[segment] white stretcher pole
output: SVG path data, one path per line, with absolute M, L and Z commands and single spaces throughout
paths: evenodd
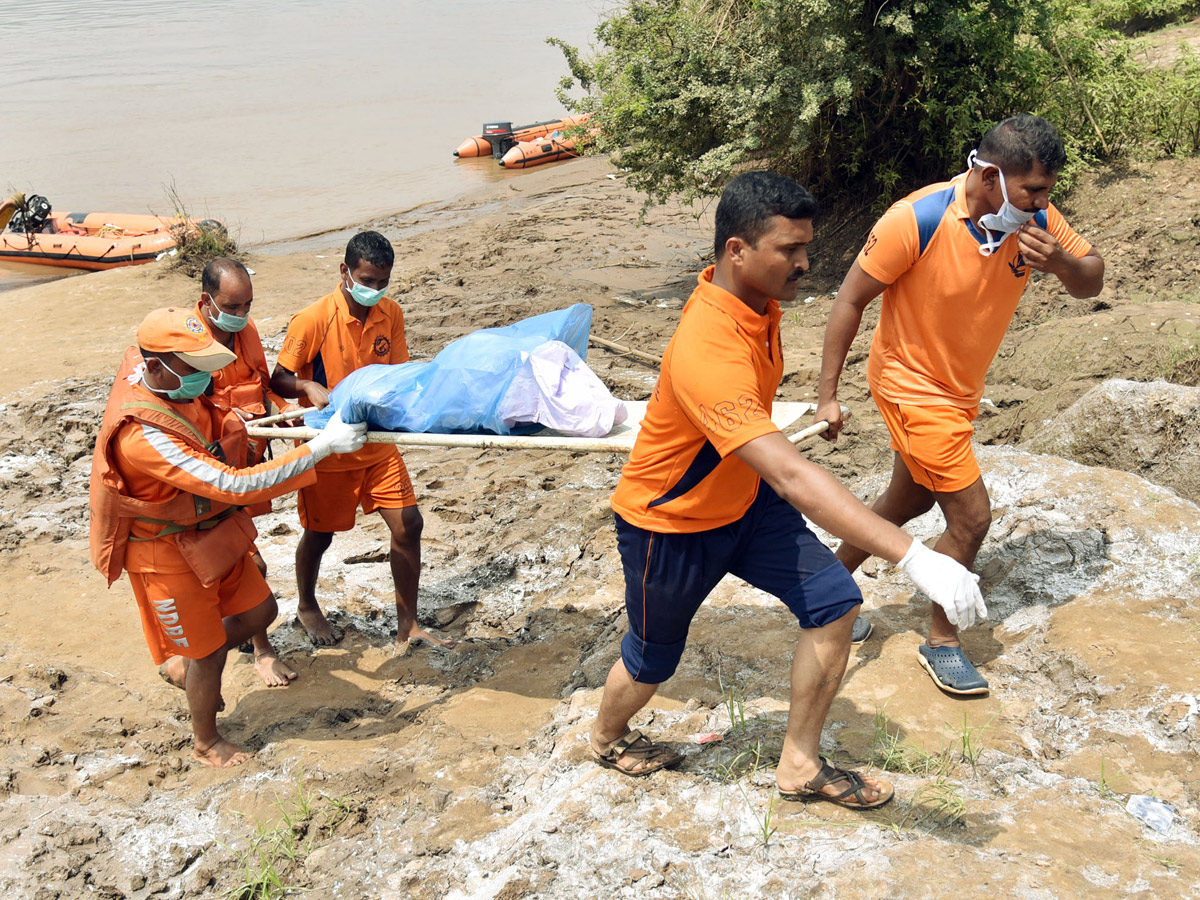
M 632 447 L 632 440 L 627 444 L 604 438 L 575 437 L 553 433 L 538 435 L 482 435 L 393 432 L 367 432 L 367 442 L 412 447 L 437 447 L 491 449 L 560 450 L 587 452 L 628 452 Z M 308 440 L 316 436 L 321 430 L 308 427 L 261 427 L 257 421 L 247 424 L 247 431 L 250 437 Z M 794 444 L 825 431 L 829 424 L 821 420 L 787 438 Z

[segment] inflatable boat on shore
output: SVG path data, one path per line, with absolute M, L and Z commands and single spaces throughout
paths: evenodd
M 514 143 L 498 162 L 501 167 L 516 169 L 526 168 L 563 159 L 573 158 L 580 155 L 576 148 L 576 139 L 567 137 L 560 130 L 544 137 Z
M 500 160 L 514 143 L 532 140 L 546 136 L 558 131 L 584 124 L 591 118 L 589 114 L 529 124 L 514 128 L 510 122 L 494 122 L 484 123 L 482 134 L 466 138 L 454 152 L 454 156 L 460 158 L 471 158 L 491 156 Z
M 6 201 L 0 208 L 0 221 L 11 215 L 12 221 L 0 226 L 0 263 L 5 261 L 90 270 L 102 270 L 151 262 L 176 246 L 180 227 L 223 230 L 223 225 L 215 220 L 182 220 L 176 217 L 98 212 L 51 212 L 48 202 L 40 212 L 31 207 L 20 211 L 13 209 L 11 201 Z M 39 200 L 43 198 L 31 197 L 29 203 Z

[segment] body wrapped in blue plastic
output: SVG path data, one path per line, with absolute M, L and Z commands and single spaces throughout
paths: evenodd
M 352 372 L 332 390 L 328 407 L 306 413 L 305 424 L 316 429 L 324 426 L 335 412 L 340 412 L 343 420 L 350 423 L 366 421 L 372 430 L 442 433 L 524 434 L 539 429 L 538 424 L 506 426 L 497 410 L 522 363 L 522 355 L 548 341 L 562 341 L 585 359 L 592 313 L 591 305 L 576 304 L 568 308 L 528 318 L 508 326 L 478 330 L 449 344 L 430 362 L 412 362 L 396 365 L 372 365 Z

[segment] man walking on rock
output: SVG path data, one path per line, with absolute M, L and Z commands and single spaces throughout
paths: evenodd
M 680 761 L 679 754 L 627 727 L 629 720 L 676 670 L 693 616 L 720 579 L 729 572 L 783 600 L 800 624 L 791 671 L 791 710 L 776 779 L 781 794 L 788 799 L 825 799 L 853 808 L 871 808 L 890 801 L 894 790 L 886 781 L 835 767 L 819 756 L 820 733 L 848 660 L 851 626 L 862 596 L 849 573 L 807 527 L 804 514 L 825 529 L 900 565 L 919 586 L 945 605 L 953 621 L 969 624 L 985 612 L 974 576 L 950 558 L 931 551 L 873 513 L 823 469 L 805 459 L 771 421 L 772 402 L 782 376 L 779 301 L 793 301 L 807 264 L 816 204 L 809 192 L 787 177 L 759 171 L 736 176 L 724 190 L 716 212 L 715 265 L 702 273 L 665 355 L 635 446 L 612 499 L 624 576 L 629 627 L 607 680 L 589 744 L 599 764 L 639 777 Z
M 1053 274 L 1074 298 L 1094 297 L 1103 287 L 1104 259 L 1074 231 L 1047 198 L 1067 157 L 1055 126 L 1037 116 L 1017 115 L 992 127 L 968 160 L 968 171 L 949 181 L 924 187 L 893 205 L 876 224 L 839 289 L 825 333 L 816 418 L 831 423 L 824 436 L 835 441 L 843 423 L 837 388 L 847 352 L 860 327 L 863 310 L 882 293 L 883 305 L 869 355 L 868 384 L 889 431 L 895 456 L 890 484 L 871 509 L 899 526 L 939 505 L 947 526 L 934 548 L 971 568 L 991 523 L 990 500 L 972 450 L 971 437 L 988 370 L 1033 270 Z M 989 684 L 962 652 L 956 623 L 934 602 L 927 642 L 919 648 L 919 661 L 940 688 L 956 695 L 986 694 Z M 874 551 L 848 538 L 836 553 L 851 573 Z M 872 628 L 866 619 L 855 622 L 854 642 L 866 640 Z

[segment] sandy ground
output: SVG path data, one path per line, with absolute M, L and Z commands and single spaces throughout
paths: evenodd
M 184 696 L 157 679 L 125 580 L 107 590 L 86 559 L 86 482 L 92 444 L 112 372 L 147 309 L 196 299 L 198 285 L 156 268 L 113 271 L 3 294 L 9 352 L 0 363 L 0 559 L 6 587 L 0 602 L 0 895 L 11 898 L 269 896 L 237 891 L 273 879 L 312 898 L 729 897 L 1023 897 L 1200 896 L 1198 731 L 1200 511 L 1190 499 L 1131 474 L 1028 453 L 1019 447 L 1104 378 L 1161 378 L 1197 343 L 1200 163 L 1189 160 L 1092 178 L 1065 208 L 1109 261 L 1109 283 L 1100 298 L 1076 302 L 1047 283 L 1032 286 L 990 375 L 979 449 L 997 515 L 979 564 L 993 616 L 965 639 L 994 688 L 989 698 L 964 702 L 943 696 L 914 662 L 925 613 L 902 576 L 870 562 L 860 578 L 877 635 L 856 651 L 823 740 L 838 760 L 889 768 L 899 799 L 871 815 L 782 801 L 772 793 L 772 767 L 782 736 L 794 623 L 771 599 L 729 579 L 697 618 L 683 668 L 635 724 L 677 743 L 688 757 L 679 770 L 632 782 L 589 762 L 584 737 L 623 629 L 621 572 L 607 502 L 623 459 L 613 454 L 423 450 L 405 453 L 426 521 L 420 618 L 461 640 L 460 650 L 391 656 L 394 620 L 383 523 L 373 516 L 332 545 L 318 593 L 348 635 L 338 647 L 313 651 L 294 622 L 296 511 L 289 497 L 258 524 L 282 613 L 272 636 L 301 678 L 286 690 L 262 687 L 246 656 L 230 656 L 222 728 L 257 753 L 243 768 L 216 772 L 191 763 Z M 594 304 L 593 333 L 655 354 L 663 349 L 710 247 L 711 210 L 654 208 L 638 226 L 640 201 L 603 160 L 582 160 L 531 173 L 461 203 L 373 223 L 397 244 L 396 286 L 415 359 L 429 358 L 453 337 L 580 301 Z M 810 287 L 785 315 L 783 400 L 811 400 L 831 294 L 861 236 L 819 222 Z M 291 313 L 334 286 L 341 247 L 254 258 L 257 322 L 273 358 Z M 879 490 L 891 454 L 864 385 L 867 329 L 853 349 L 842 398 L 856 414 L 842 441 L 805 448 L 867 498 Z M 655 380 L 654 367 L 594 348 L 588 361 L 619 397 L 646 398 Z M 1175 809 L 1165 834 L 1125 812 L 1129 794 L 1154 795 Z M 941 527 L 933 514 L 911 527 L 925 539 Z

